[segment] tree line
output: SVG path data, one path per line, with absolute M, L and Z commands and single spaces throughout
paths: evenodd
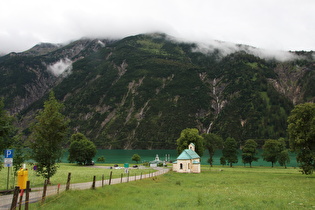
M 177 141 L 178 145 L 178 151 L 179 153 L 188 146 L 189 142 L 196 144 L 196 152 L 202 155 L 204 150 L 208 150 L 209 154 L 208 162 L 212 168 L 214 162 L 213 158 L 216 150 L 222 149 L 222 156 L 220 159 L 220 164 L 223 165 L 229 164 L 231 168 L 235 163 L 238 163 L 238 151 L 241 146 L 242 155 L 242 161 L 244 165 L 248 164 L 252 167 L 252 162 L 258 161 L 258 143 L 253 139 L 248 139 L 243 146 L 238 145 L 237 141 L 233 138 L 229 137 L 224 140 L 219 135 L 211 133 L 199 135 L 198 129 L 192 128 L 194 129 L 187 128 L 182 131 L 181 136 Z M 286 167 L 286 164 L 290 162 L 289 151 L 286 146 L 286 142 L 284 138 L 281 138 L 277 140 L 270 139 L 266 140 L 262 148 L 263 152 L 262 156 L 265 161 L 272 162 L 272 168 L 277 161 L 280 165 Z
M 271 162 L 272 168 L 276 162 L 285 167 L 290 162 L 289 151 L 297 153 L 297 162 L 299 163 L 302 174 L 312 174 L 315 168 L 315 103 L 306 103 L 304 104 L 300 104 L 295 106 L 287 120 L 288 124 L 287 130 L 289 138 L 289 149 L 285 138 L 273 139 L 269 139 L 265 141 L 262 147 L 263 150 L 262 157 L 264 161 Z M 196 151 L 201 157 L 206 148 L 209 152 L 209 157 L 208 162 L 212 167 L 213 163 L 213 158 L 214 154 L 217 149 L 222 149 L 222 156 L 220 159 L 220 164 L 224 165 L 229 164 L 231 168 L 238 160 L 238 149 L 241 148 L 242 156 L 241 154 L 243 165 L 249 164 L 251 166 L 253 161 L 258 161 L 258 143 L 253 139 L 249 139 L 245 141 L 244 145 L 238 145 L 237 141 L 233 138 L 229 137 L 224 140 L 221 136 L 213 133 L 204 133 L 200 135 L 198 130 L 195 128 L 187 128 L 181 131 L 180 137 L 177 140 L 177 147 L 178 153 L 180 153 L 187 148 L 190 143 L 194 143 L 196 146 Z
M 84 165 L 91 162 L 96 153 L 96 147 L 93 142 L 87 139 L 84 134 L 78 133 L 72 134 L 69 142 L 69 131 L 68 127 L 69 121 L 66 116 L 61 113 L 63 109 L 63 104 L 57 101 L 54 95 L 54 92 L 50 92 L 48 100 L 44 102 L 44 108 L 37 113 L 35 120 L 30 127 L 30 135 L 25 142 L 13 124 L 14 118 L 5 111 L 3 99 L 0 99 L 0 151 L 10 148 L 14 148 L 15 152 L 13 160 L 15 173 L 19 169 L 24 161 L 28 159 L 32 159 L 36 162 L 37 172 L 49 182 L 50 178 L 57 172 L 58 164 L 62 156 L 64 147 L 70 144 L 68 161 Z M 298 161 L 303 174 L 312 174 L 315 168 L 315 103 L 306 103 L 298 105 L 292 110 L 288 120 L 288 132 L 291 151 L 296 152 Z M 187 148 L 188 144 L 195 143 L 197 153 L 201 156 L 206 148 L 209 152 L 209 156 L 208 162 L 212 167 L 213 161 L 213 157 L 215 150 L 222 148 L 223 154 L 220 161 L 222 165 L 227 163 L 232 167 L 233 164 L 238 162 L 237 155 L 237 151 L 239 146 L 234 138 L 229 137 L 224 140 L 219 136 L 212 133 L 199 135 L 199 131 L 194 128 L 187 128 L 182 131 L 177 141 L 177 150 L 180 152 Z M 287 146 L 284 139 L 267 140 L 263 146 L 263 159 L 273 164 L 277 162 L 284 166 L 290 161 Z M 257 142 L 252 139 L 248 139 L 242 147 L 242 162 L 251 166 L 252 162 L 258 160 L 257 153 Z M 22 150 L 24 146 L 30 148 L 31 152 L 27 155 Z M 133 160 L 137 161 L 139 158 L 134 157 Z M 4 165 L 0 164 L 0 170 Z

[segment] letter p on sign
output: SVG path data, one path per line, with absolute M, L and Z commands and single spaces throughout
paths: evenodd
M 13 158 L 13 150 L 5 150 L 5 158 Z

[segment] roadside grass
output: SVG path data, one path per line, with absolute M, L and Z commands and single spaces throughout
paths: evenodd
M 203 165 L 201 174 L 182 174 L 171 172 L 154 178 L 150 178 L 116 185 L 107 186 L 93 190 L 72 191 L 64 192 L 56 196 L 48 197 L 43 205 L 37 203 L 31 205 L 31 209 L 140 209 L 249 209 L 315 209 L 315 175 L 306 176 L 301 174 L 297 169 L 292 168 L 284 169 L 285 168 L 247 167 L 234 167 L 232 168 L 216 166 L 212 168 Z
M 68 175 L 68 173 L 71 173 L 71 183 L 75 183 L 92 182 L 95 175 L 97 180 L 101 180 L 103 174 L 105 180 L 110 178 L 110 171 L 112 171 L 112 178 L 116 178 L 120 177 L 122 173 L 126 176 L 123 169 L 114 169 L 98 168 L 90 166 L 79 166 L 75 164 L 67 163 L 60 163 L 57 172 L 51 179 L 51 184 L 54 185 L 62 184 L 60 185 L 66 184 Z M 38 187 L 42 187 L 45 179 L 37 175 L 36 171 L 32 170 L 30 165 L 27 165 L 28 171 L 28 179 L 31 185 L 31 188 Z M 7 168 L 5 168 L 0 171 L 0 190 L 6 190 L 7 186 Z M 133 169 L 129 170 L 130 176 L 150 173 L 156 171 L 152 169 L 148 168 L 146 169 Z M 17 176 L 14 180 L 12 171 L 9 179 L 9 189 L 13 189 L 17 182 Z M 97 166 L 113 166 L 113 164 L 97 164 Z

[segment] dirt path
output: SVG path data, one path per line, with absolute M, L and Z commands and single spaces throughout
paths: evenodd
M 116 184 L 148 178 L 156 176 L 161 175 L 168 172 L 170 168 L 153 168 L 157 170 L 158 171 L 148 174 L 139 175 L 133 176 L 120 178 L 116 178 L 111 180 L 111 184 Z M 29 197 L 30 203 L 32 203 L 42 200 L 43 188 L 32 188 L 32 192 L 30 192 Z M 11 205 L 13 196 L 12 194 L 10 195 L 6 195 L 0 196 L 0 210 L 9 209 L 11 208 Z M 81 190 L 88 189 L 92 188 L 92 182 L 85 182 L 87 183 L 82 183 L 70 184 L 70 189 L 73 190 Z M 47 188 L 46 197 L 49 196 L 54 195 L 58 193 L 58 186 L 48 186 Z M 104 182 L 100 181 L 96 181 L 95 183 L 95 187 L 101 187 L 104 185 L 109 185 L 109 180 L 104 180 Z M 63 192 L 66 189 L 66 185 L 61 185 L 59 189 L 59 193 Z M 24 204 L 25 200 L 25 194 L 23 198 L 22 204 Z

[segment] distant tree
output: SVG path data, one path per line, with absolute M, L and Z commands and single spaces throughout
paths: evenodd
M 131 159 L 133 160 L 131 161 L 136 161 L 137 165 L 138 163 L 141 159 L 140 155 L 136 154 L 134 154 Z
M 254 161 L 258 161 L 259 158 L 256 155 L 258 154 L 257 149 L 258 144 L 257 144 L 255 140 L 251 139 L 250 139 L 246 141 L 244 146 L 242 150 L 242 160 L 244 164 L 249 163 L 251 168 L 252 166 L 252 162 Z
M 102 156 L 97 158 L 97 162 L 105 162 L 105 158 L 106 157 Z
M 215 151 L 216 150 L 223 147 L 223 139 L 219 136 L 215 134 L 211 133 L 207 133 L 209 134 L 202 134 L 203 139 L 204 137 L 204 142 L 205 148 L 207 148 L 209 152 L 209 157 L 208 162 L 212 168 L 213 162 L 213 158 Z
M 179 155 L 183 150 L 187 149 L 189 144 L 191 143 L 195 144 L 195 149 L 196 153 L 200 156 L 202 156 L 204 152 L 204 143 L 203 145 L 204 140 L 203 137 L 199 135 L 199 131 L 195 128 L 187 128 L 183 130 L 182 129 L 180 136 L 177 140 L 177 150 Z
M 278 140 L 274 140 L 270 139 L 266 141 L 265 142 L 263 146 L 263 151 L 262 156 L 264 161 L 271 162 L 272 164 L 272 168 L 276 162 L 277 162 L 280 149 L 280 144 Z
M 44 102 L 44 109 L 40 111 L 36 118 L 36 122 L 32 124 L 31 129 L 31 134 L 29 138 L 30 142 L 30 147 L 32 150 L 31 157 L 37 164 L 37 169 L 38 173 L 50 182 L 50 178 L 56 173 L 57 169 L 57 163 L 62 156 L 63 152 L 63 145 L 66 141 L 65 142 L 65 137 L 67 133 L 68 127 L 68 121 L 65 116 L 61 114 L 62 108 L 63 110 L 63 105 L 56 100 L 53 92 L 51 92 L 48 100 Z
M 9 149 L 13 142 L 13 139 L 12 139 L 15 133 L 16 129 L 13 125 L 13 122 L 14 118 L 9 115 L 4 109 L 4 103 L 2 98 L 0 98 L 0 153 L 1 151 L 0 159 L 0 163 L 1 161 L 3 152 L 5 149 Z M 3 166 L 3 164 L 0 164 L 0 171 Z
M 229 137 L 225 140 L 224 145 L 224 147 L 222 151 L 223 155 L 224 158 L 225 156 L 225 159 L 229 164 L 231 168 L 233 163 L 238 163 L 237 150 L 238 149 L 236 140 L 233 138 Z
M 278 156 L 278 161 L 280 165 L 285 167 L 286 168 L 287 168 L 286 164 L 291 162 L 290 161 L 289 151 L 286 146 L 286 142 L 284 138 L 281 138 L 277 141 L 279 141 L 279 151 L 280 149 Z
M 307 175 L 312 174 L 315 168 L 315 103 L 306 103 L 304 104 L 300 104 L 294 107 L 288 119 L 288 131 L 291 149 L 297 153 L 297 161 L 299 162 L 302 173 Z
M 220 159 L 220 163 L 222 166 L 226 165 L 226 160 L 224 156 L 223 155 Z
M 290 163 L 289 151 L 288 150 L 284 150 L 280 152 L 278 156 L 278 161 L 280 165 L 285 167 L 286 169 L 287 167 L 287 163 Z
M 68 160 L 71 162 L 76 162 L 81 165 L 85 165 L 92 162 L 93 157 L 95 156 L 97 151 L 96 148 L 96 147 L 93 142 L 89 140 L 81 133 L 76 133 L 71 136 L 70 142 L 71 142 L 69 150 L 69 155 Z

